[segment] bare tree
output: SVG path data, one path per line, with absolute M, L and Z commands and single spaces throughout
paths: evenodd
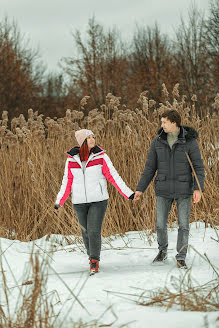
M 219 0 L 212 0 L 210 3 L 210 9 L 209 16 L 206 21 L 206 25 L 207 35 L 206 39 L 208 44 L 209 50 L 211 54 L 215 55 L 219 53 Z
M 23 38 L 20 33 L 16 23 L 14 22 L 10 23 L 7 17 L 4 20 L 0 22 L 0 110 L 7 110 L 9 113 L 9 118 L 25 111 L 25 109 L 32 107 L 41 90 L 41 86 L 42 72 L 43 68 L 41 63 L 37 64 L 39 57 L 38 51 L 34 51 L 28 48 L 28 42 L 25 43 Z
M 213 79 L 212 89 L 213 93 L 218 92 L 219 76 L 219 0 L 212 0 L 210 3 L 209 17 L 207 18 L 205 28 L 205 37 L 207 44 L 208 51 L 211 58 L 211 70 L 214 80 Z
M 158 100 L 160 96 L 160 87 L 164 82 L 168 86 L 173 86 L 177 81 L 177 75 L 175 69 L 174 71 L 173 58 L 171 48 L 171 44 L 167 36 L 162 34 L 161 33 L 157 24 L 152 28 L 151 27 L 137 26 L 133 39 L 133 50 L 131 56 L 131 66 L 134 79 L 136 82 L 137 91 L 140 92 L 143 90 L 150 90 L 151 94 L 152 94 L 154 99 Z
M 198 95 L 199 105 L 203 105 L 207 103 L 206 94 L 210 93 L 211 79 L 211 75 L 209 70 L 210 60 L 207 49 L 205 37 L 205 23 L 203 15 L 194 7 L 192 7 L 189 12 L 188 16 L 188 20 L 187 24 L 181 17 L 181 24 L 176 31 L 176 37 L 174 59 L 175 57 L 176 68 L 179 73 L 179 81 L 182 88 L 187 96 L 191 97 L 194 92 Z
M 102 104 L 105 100 L 106 94 L 110 92 L 124 97 L 126 92 L 122 89 L 125 88 L 125 82 L 124 80 L 128 65 L 124 53 L 124 49 L 118 33 L 115 29 L 110 30 L 106 32 L 101 25 L 97 23 L 94 17 L 89 20 L 87 34 L 88 38 L 84 42 L 82 39 L 81 32 L 78 30 L 72 34 L 78 51 L 78 57 L 65 58 L 63 59 L 64 65 L 62 66 L 70 79 L 69 89 L 77 92 L 78 96 L 89 95 L 93 104 L 96 105 Z
M 44 78 L 42 84 L 42 92 L 41 92 L 39 97 L 38 98 L 38 108 L 40 113 L 42 113 L 47 116 L 54 117 L 58 117 L 62 116 L 67 106 L 67 92 L 64 79 L 63 74 L 59 74 L 55 72 L 51 72 L 46 75 L 44 75 Z

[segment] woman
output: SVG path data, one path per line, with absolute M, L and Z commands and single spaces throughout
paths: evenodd
M 90 275 L 98 273 L 100 257 L 101 243 L 101 229 L 107 206 L 109 196 L 107 188 L 107 180 L 112 183 L 125 198 L 133 200 L 134 194 L 132 190 L 128 188 L 115 169 L 110 159 L 102 148 L 96 145 L 94 135 L 92 131 L 86 129 L 82 129 L 75 132 L 75 136 L 79 146 L 73 148 L 67 152 L 68 156 L 65 167 L 64 175 L 61 188 L 57 196 L 55 207 L 56 210 L 63 205 L 71 191 L 72 197 L 72 202 L 81 227 L 82 235 L 90 262 Z

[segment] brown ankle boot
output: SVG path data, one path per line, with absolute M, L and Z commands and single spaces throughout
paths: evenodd
M 98 273 L 99 269 L 99 261 L 94 259 L 93 258 L 90 262 L 90 275 L 95 275 L 93 274 Z

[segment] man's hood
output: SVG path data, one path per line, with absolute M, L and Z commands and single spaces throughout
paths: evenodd
M 187 126 L 180 126 L 180 132 L 178 138 L 181 139 L 186 139 L 186 141 L 189 141 L 193 139 L 197 139 L 198 137 L 198 133 L 194 128 Z M 160 137 L 166 140 L 167 138 L 167 133 L 162 129 L 164 128 L 160 128 L 157 133 Z

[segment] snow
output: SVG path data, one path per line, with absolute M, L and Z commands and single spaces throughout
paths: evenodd
M 47 267 L 47 293 L 54 294 L 53 303 L 56 314 L 61 310 L 60 318 L 64 322 L 63 327 L 72 327 L 71 320 L 75 322 L 80 319 L 85 323 L 90 323 L 98 319 L 100 324 L 112 327 L 119 327 L 142 328 L 146 327 L 155 328 L 165 327 L 172 328 L 179 328 L 188 326 L 192 328 L 199 328 L 203 327 L 214 328 L 219 326 L 219 312 L 191 312 L 181 311 L 174 306 L 168 311 L 164 308 L 156 306 L 152 307 L 142 306 L 136 303 L 144 290 L 154 291 L 165 286 L 171 286 L 171 281 L 175 278 L 179 278 L 185 275 L 185 270 L 178 269 L 175 263 L 177 227 L 168 230 L 169 242 L 168 259 L 164 265 L 151 265 L 152 261 L 157 253 L 156 235 L 153 235 L 149 244 L 145 232 L 129 232 L 122 236 L 118 235 L 103 239 L 100 267 L 100 272 L 94 276 L 89 277 L 88 270 L 88 258 L 82 243 L 80 244 L 78 238 L 70 237 L 73 242 L 70 246 L 61 235 L 51 235 L 49 239 L 45 237 L 31 242 L 21 242 L 16 240 L 0 239 L 0 251 L 3 268 L 10 289 L 9 302 L 12 310 L 15 305 L 20 290 L 16 286 L 32 278 L 24 275 L 24 271 L 30 263 L 31 252 L 39 254 L 40 259 L 47 259 L 49 263 Z M 202 221 L 190 224 L 190 245 L 186 261 L 191 270 L 191 276 L 197 284 L 203 284 L 217 277 L 210 264 L 206 260 L 204 253 L 217 270 L 219 266 L 219 243 L 213 239 L 218 239 L 216 231 L 209 226 L 206 230 Z M 3 309 L 7 312 L 5 301 L 2 291 L 3 285 L 2 276 L 0 271 L 0 303 Z M 81 303 L 80 305 L 72 294 L 77 295 Z

